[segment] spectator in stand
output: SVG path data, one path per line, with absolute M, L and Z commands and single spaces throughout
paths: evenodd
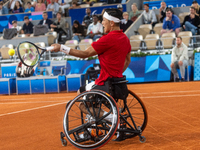
M 153 28 L 157 22 L 157 19 L 155 14 L 153 10 L 149 10 L 149 4 L 144 4 L 144 10 L 143 14 L 144 18 L 143 16 L 144 21 L 143 19 L 144 24 L 151 24 Z
M 54 23 L 49 19 L 48 20 L 48 16 L 47 12 L 43 12 L 43 16 L 42 14 L 43 18 L 42 21 L 41 19 L 38 25 L 48 25 L 49 30 L 50 29 L 50 25 Z
M 74 2 L 73 0 L 72 5 L 69 9 L 72 9 L 81 8 L 75 0 Z
M 19 1 L 16 1 L 15 4 L 15 6 L 12 12 L 13 13 L 23 13 L 24 11 L 22 7 L 22 6 Z
M 99 38 L 102 36 L 103 32 L 103 25 L 102 24 L 98 22 L 98 16 L 97 15 L 93 15 L 93 23 L 92 23 L 88 26 L 87 33 L 87 37 L 86 35 L 85 39 L 93 39 L 93 41 L 97 41 L 95 40 Z
M 70 7 L 70 2 L 72 2 L 72 0 L 58 0 L 58 4 L 60 5 L 59 8 L 61 8 L 63 16 L 65 15 L 65 9 Z
M 168 8 L 166 11 L 166 16 L 163 21 L 163 29 L 161 31 L 161 36 L 164 32 L 165 33 L 175 32 L 177 37 L 180 31 L 179 26 L 180 28 L 180 19 L 175 15 L 173 13 L 172 9 Z
M 80 42 L 80 40 L 84 38 L 85 35 L 83 26 L 80 24 L 78 20 L 74 20 L 72 29 L 73 33 L 73 38 L 71 39 L 76 40 L 79 42 Z
M 163 23 L 163 20 L 166 16 L 166 10 L 169 8 L 167 7 L 165 2 L 161 2 L 161 7 L 159 9 L 160 15 L 159 13 L 160 22 Z
M 133 22 L 134 21 L 128 20 L 129 18 L 129 16 L 127 12 L 124 12 L 123 14 L 123 18 L 125 18 L 121 21 L 120 25 L 120 29 L 124 30 L 122 31 L 125 32 L 126 31 Z
M 49 6 L 47 5 L 51 4 L 51 0 L 46 0 L 46 5 Z
M 196 35 L 197 29 L 198 29 L 198 25 L 200 24 L 199 18 L 196 14 L 196 9 L 194 7 L 190 7 L 190 14 L 188 15 L 184 18 L 184 22 L 183 22 L 182 26 L 185 30 L 186 31 L 191 31 L 193 35 L 193 36 Z M 196 38 L 194 36 L 193 41 L 194 40 L 193 42 L 196 43 Z
M 58 13 L 59 9 L 59 4 L 54 1 L 56 0 L 51 0 L 51 3 L 48 5 L 46 10 L 49 11 L 53 11 L 53 16 L 54 18 L 58 15 L 55 15 Z
M 25 12 L 30 12 L 28 13 L 33 12 L 35 11 L 30 2 L 27 2 L 27 7 L 29 8 L 25 9 Z
M 133 21 L 133 22 L 137 19 L 140 14 L 139 10 L 138 12 L 137 4 L 135 3 L 133 3 L 131 7 L 132 9 L 132 10 L 129 14 L 129 20 Z
M 33 33 L 33 27 L 34 25 L 29 21 L 29 17 L 27 16 L 25 16 L 24 19 L 24 24 L 21 31 L 22 34 L 26 34 L 26 36 L 31 36 L 29 35 Z
M 8 10 L 4 5 L 3 7 L 3 2 L 1 0 L 0 5 L 0 15 L 8 14 Z
M 200 7 L 197 1 L 193 1 L 192 4 L 192 5 L 196 10 L 196 15 L 200 17 Z
M 15 2 L 18 1 L 19 1 L 21 5 L 23 4 L 21 0 L 10 0 L 9 7 L 12 11 L 13 10 L 15 6 Z
M 13 24 L 12 28 L 16 28 L 17 29 L 17 33 L 20 33 L 21 28 L 22 27 L 17 25 L 17 21 L 15 20 L 13 21 L 12 22 L 12 26 Z
M 123 8 L 122 4 L 118 4 L 117 7 L 121 12 L 123 12 Z
M 86 14 L 83 19 L 82 25 L 85 26 L 86 30 L 89 25 L 90 24 L 92 23 L 92 19 L 91 10 L 90 8 L 86 8 Z
M 172 72 L 173 73 L 175 77 L 175 81 L 177 82 L 179 81 L 179 77 L 178 73 L 176 69 L 178 66 L 180 69 L 181 77 L 181 81 L 185 81 L 184 77 L 185 75 L 185 69 L 188 64 L 188 47 L 182 42 L 182 38 L 181 37 L 177 37 L 176 40 L 176 45 L 172 50 L 171 61 L 171 65 L 170 65 Z
M 91 6 L 98 1 L 96 0 L 83 0 L 82 4 L 89 4 Z
M 43 0 L 38 0 L 35 6 L 35 11 L 45 11 L 46 10 L 46 6 L 44 2 L 43 4 Z
M 64 18 L 62 18 L 62 13 L 60 12 L 59 11 L 56 15 L 56 19 L 53 24 L 50 25 L 50 26 L 52 30 L 52 31 L 56 31 L 58 34 L 58 42 L 63 42 L 62 39 L 62 35 L 65 34 L 66 36 L 67 32 L 66 27 L 66 22 Z

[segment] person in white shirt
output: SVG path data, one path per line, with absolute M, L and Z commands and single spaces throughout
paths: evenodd
M 17 30 L 18 35 L 19 34 L 22 28 L 22 27 L 17 25 L 17 21 L 15 20 L 13 21 L 12 22 L 12 26 L 13 24 L 12 28 L 16 28 Z
M 63 16 L 65 15 L 65 9 L 70 7 L 70 2 L 72 2 L 72 0 L 58 0 L 58 4 L 60 5 L 59 8 L 61 8 Z
M 97 41 L 95 40 L 99 38 L 102 36 L 103 32 L 103 25 L 102 24 L 98 22 L 98 16 L 97 15 L 93 15 L 93 23 L 92 23 L 88 26 L 87 33 L 87 37 L 86 35 L 85 39 L 93 39 L 93 41 Z
M 172 50 L 171 61 L 171 65 L 170 65 L 172 72 L 176 78 L 175 81 L 179 81 L 179 77 L 178 73 L 176 69 L 177 68 L 178 68 L 179 66 L 181 75 L 181 79 L 180 81 L 184 81 L 185 79 L 184 80 L 185 73 L 185 69 L 188 64 L 188 47 L 182 42 L 182 38 L 181 37 L 177 37 L 176 40 L 176 45 Z
M 13 10 L 15 6 L 15 2 L 18 1 L 19 1 L 19 2 L 22 6 L 23 4 L 21 0 L 10 0 L 9 7 L 12 11 Z
M 144 21 L 143 19 L 145 25 L 146 24 L 152 24 L 153 28 L 157 22 L 157 19 L 155 14 L 153 10 L 149 10 L 149 4 L 144 4 L 144 10 L 143 15 Z

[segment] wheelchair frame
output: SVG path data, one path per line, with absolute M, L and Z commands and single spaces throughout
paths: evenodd
M 120 141 L 137 136 L 139 136 L 139 139 L 141 143 L 142 143 L 146 142 L 146 138 L 143 136 L 142 135 L 142 131 L 144 131 L 145 127 L 146 127 L 148 118 L 146 109 L 143 103 L 139 97 L 134 93 L 129 90 L 129 94 L 134 98 L 132 99 L 136 99 L 137 103 L 139 103 L 139 104 L 143 111 L 144 116 L 144 120 L 141 126 L 137 126 L 137 125 L 134 120 L 126 100 L 123 100 L 123 111 L 120 113 L 118 109 L 119 109 L 117 105 L 116 105 L 118 112 L 119 120 L 123 122 L 121 127 L 121 123 L 120 122 L 120 127 L 118 130 L 116 126 L 116 128 L 114 132 L 121 132 L 119 133 L 123 136 L 118 140 Z M 66 133 L 61 132 L 60 135 L 60 139 L 62 143 L 63 147 L 64 146 L 68 145 L 66 139 L 65 141 Z M 102 92 L 109 97 L 111 97 L 113 101 L 114 101 L 117 103 L 123 99 L 113 99 L 108 93 L 98 90 L 92 90 L 90 91 L 94 91 L 102 93 Z M 78 96 L 73 100 L 68 102 L 68 104 L 66 105 L 66 109 L 69 106 L 72 101 L 75 101 Z M 85 124 L 83 118 L 83 114 L 81 111 L 81 123 L 84 124 Z M 110 137 L 111 138 L 107 141 L 105 143 L 104 141 L 102 145 L 98 146 L 97 147 L 98 148 L 106 144 L 112 137 L 115 133 Z M 87 111 L 92 115 L 87 105 L 85 104 Z M 102 127 L 99 129 L 105 130 L 105 131 L 110 129 L 108 128 Z M 86 102 L 83 100 L 77 100 L 77 102 Z M 123 83 L 127 81 L 122 81 L 124 82 L 118 82 L 117 84 Z M 89 90 L 88 93 L 86 92 L 87 95 L 91 94 Z M 102 120 L 102 116 L 97 122 Z M 123 114 L 126 110 L 127 112 L 127 114 Z M 91 149 L 90 148 L 89 146 L 87 149 Z M 101 112 L 98 112 L 98 116 L 99 114 Z M 71 143 L 70 141 L 71 145 L 75 145 Z M 107 116 L 103 116 L 104 118 Z M 89 123 L 88 126 L 86 127 L 89 127 Z M 94 148 L 95 150 L 96 148 L 96 147 Z M 127 120 L 129 119 L 130 121 Z M 93 147 L 91 148 L 92 149 L 93 149 Z M 67 140 L 69 141 L 69 139 Z M 79 146 L 78 148 L 80 148 Z M 93 109 L 94 111 L 94 108 Z

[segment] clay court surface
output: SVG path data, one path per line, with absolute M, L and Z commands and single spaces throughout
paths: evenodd
M 147 109 L 148 115 L 148 123 L 143 135 L 147 139 L 146 143 L 140 143 L 138 137 L 136 137 L 120 142 L 111 141 L 100 149 L 113 150 L 139 149 L 150 150 L 162 149 L 167 150 L 200 150 L 200 82 L 190 82 L 174 83 L 170 83 L 133 84 L 128 85 L 129 89 L 135 92 L 143 101 Z M 44 149 L 55 150 L 63 149 L 71 150 L 75 148 L 69 144 L 66 148 L 61 145 L 59 134 L 62 130 L 62 122 L 65 110 L 66 101 L 73 99 L 77 93 L 57 93 L 55 94 L 13 95 L 9 96 L 5 95 L 0 95 L 0 150 L 46 150 Z

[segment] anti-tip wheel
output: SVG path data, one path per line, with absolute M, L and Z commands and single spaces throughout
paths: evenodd
M 61 142 L 62 142 L 62 146 L 67 146 L 67 141 L 64 139 L 62 139 Z
M 143 136 L 141 136 L 140 139 L 139 139 L 141 143 L 145 143 L 146 142 L 146 138 Z

